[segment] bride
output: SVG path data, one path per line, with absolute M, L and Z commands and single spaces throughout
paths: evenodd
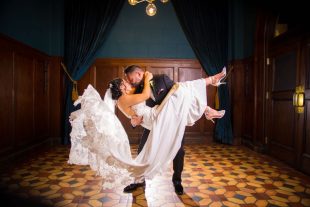
M 152 74 L 145 71 L 144 88 L 142 94 L 134 94 L 134 88 L 125 80 L 118 78 L 111 81 L 103 101 L 97 91 L 90 84 L 85 91 L 73 105 L 81 104 L 81 108 L 70 115 L 70 122 L 72 126 L 71 137 L 71 146 L 68 163 L 82 165 L 88 165 L 103 178 L 103 188 L 112 188 L 144 179 L 151 179 L 158 174 L 167 170 L 171 162 L 180 148 L 186 126 L 192 126 L 204 113 L 208 119 L 224 117 L 225 111 L 217 111 L 207 106 L 206 87 L 210 79 L 200 79 L 192 81 L 182 82 L 175 84 L 164 100 L 161 105 L 151 108 L 145 105 L 145 101 L 151 96 L 150 81 L 152 78 Z M 115 105 L 129 118 L 133 116 L 143 116 L 143 121 L 142 126 L 150 130 L 150 133 L 146 143 L 141 152 L 134 158 L 132 158 L 128 137 L 122 125 L 115 114 Z

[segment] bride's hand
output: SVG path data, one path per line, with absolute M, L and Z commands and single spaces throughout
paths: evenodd
M 145 73 L 145 79 L 148 83 L 153 77 L 153 74 L 151 72 L 147 71 Z
M 139 125 L 141 125 L 141 124 L 143 120 L 143 116 L 139 116 L 136 115 L 132 116 L 132 117 L 130 121 L 132 126 L 135 127 Z

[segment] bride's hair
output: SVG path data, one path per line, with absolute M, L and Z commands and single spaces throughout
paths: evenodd
M 115 78 L 117 79 L 113 79 L 111 82 L 110 80 L 109 87 L 111 91 L 113 101 L 114 100 L 118 100 L 119 98 L 122 94 L 120 87 L 121 83 L 122 85 L 123 80 L 120 78 Z

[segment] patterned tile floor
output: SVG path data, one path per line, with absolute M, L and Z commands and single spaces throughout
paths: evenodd
M 80 207 L 93 206 L 127 206 L 161 206 L 173 207 L 184 206 L 241 206 L 245 207 L 260 206 L 310 206 L 310 178 L 266 156 L 254 152 L 244 147 L 214 144 L 210 145 L 186 145 L 185 168 L 182 175 L 185 194 L 181 196 L 176 196 L 171 180 L 171 171 L 152 180 L 148 181 L 145 188 L 140 188 L 132 194 L 123 194 L 123 188 L 108 190 L 101 190 L 101 178 L 93 173 L 88 166 L 67 165 L 69 147 L 60 146 L 41 153 L 1 173 L 1 184 L 2 194 L 1 203 L 7 202 L 7 206 L 76 206 Z M 132 146 L 134 153 L 137 146 Z

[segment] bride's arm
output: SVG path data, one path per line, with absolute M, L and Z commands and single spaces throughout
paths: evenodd
M 142 102 L 145 101 L 150 98 L 151 92 L 150 83 L 149 83 L 150 81 L 153 77 L 152 73 L 151 73 L 147 71 L 145 73 L 144 84 L 144 88 L 141 94 L 132 94 L 124 96 L 121 97 L 120 100 L 124 106 L 125 104 L 127 108 L 137 104 Z
M 134 117 L 133 115 L 130 121 L 131 125 L 134 127 L 135 127 L 142 124 L 143 120 L 143 116 L 139 116 L 135 115 Z
M 128 118 L 130 119 L 130 122 L 133 128 L 137 126 L 137 125 L 141 125 L 141 124 L 143 121 L 143 116 L 137 116 L 134 110 L 130 107 L 128 107 L 126 112 L 122 109 L 120 105 L 122 104 L 117 104 L 118 109 Z

